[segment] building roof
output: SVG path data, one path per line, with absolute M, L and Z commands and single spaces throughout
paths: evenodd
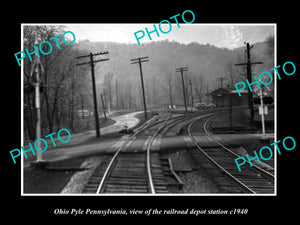
M 226 94 L 238 94 L 236 89 L 226 88 L 221 88 L 217 89 L 205 95 L 211 95 L 213 96 L 218 95 L 216 96 L 220 95 L 219 96 Z M 242 94 L 248 94 L 248 90 L 243 89 L 243 90 L 238 91 Z

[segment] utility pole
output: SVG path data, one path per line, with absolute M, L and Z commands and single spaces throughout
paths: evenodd
M 90 61 L 88 62 L 87 62 L 76 64 L 77 66 L 80 65 L 90 64 L 91 68 L 92 84 L 93 91 L 94 107 L 94 111 L 96 130 L 96 137 L 99 138 L 100 138 L 100 134 L 99 119 L 97 105 L 97 100 L 96 89 L 95 80 L 94 67 L 95 63 L 105 61 L 110 59 L 104 59 L 96 60 L 95 61 L 93 57 L 99 55 L 108 54 L 108 51 L 105 52 L 94 53 L 90 53 L 89 55 L 80 56 L 76 57 L 77 59 L 82 58 L 90 57 Z
M 215 80 L 220 81 L 221 85 L 221 88 L 223 88 L 223 80 L 228 79 L 227 77 L 220 77 Z
M 184 82 L 183 73 L 184 71 L 188 71 L 188 67 L 179 67 L 181 68 L 176 68 L 175 71 L 177 72 L 181 72 L 182 83 L 183 89 L 183 95 L 184 99 L 185 111 L 187 112 L 186 96 L 185 91 L 185 86 Z
M 149 57 L 147 56 L 145 57 L 140 57 L 135 59 L 131 59 L 132 63 L 130 64 L 134 64 L 138 63 L 139 64 L 141 80 L 142 88 L 142 92 L 143 98 L 144 110 L 145 118 L 147 121 L 147 114 L 146 101 L 145 97 L 144 84 L 142 70 L 142 63 L 145 62 L 149 61 Z
M 192 83 L 192 78 L 190 78 L 189 80 L 191 95 L 191 111 L 193 111 L 193 106 L 194 100 L 193 96 Z
M 252 83 L 252 76 L 251 69 L 251 65 L 258 64 L 263 64 L 263 62 L 253 62 L 252 64 L 250 57 L 250 49 L 253 48 L 253 45 L 250 47 L 249 43 L 246 43 L 247 63 L 240 63 L 234 64 L 235 66 L 246 65 L 247 74 L 247 78 L 249 83 Z M 252 99 L 253 97 L 253 93 L 250 91 L 248 91 L 248 103 L 250 111 L 250 116 L 251 124 L 253 124 L 254 118 L 254 111 Z

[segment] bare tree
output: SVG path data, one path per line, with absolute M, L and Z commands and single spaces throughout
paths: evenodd
M 161 84 L 161 90 L 168 96 L 169 100 L 169 105 L 170 103 L 172 110 L 173 108 L 174 103 L 173 98 L 173 91 L 175 82 L 174 81 L 174 74 L 170 73 L 172 72 L 167 72 L 165 76 L 164 77 L 163 84 Z
M 199 103 L 203 102 L 202 101 L 202 96 L 204 92 L 203 87 L 204 89 L 204 80 L 201 74 L 197 75 L 199 76 L 193 76 L 194 89 L 198 98 Z
M 105 105 L 109 104 L 107 103 L 107 99 L 109 103 L 111 106 L 113 102 L 113 92 L 112 94 L 113 90 L 113 81 L 114 77 L 112 73 L 110 72 L 109 72 L 105 74 L 103 82 L 103 93 L 105 93 Z
M 73 124 L 75 104 L 76 95 L 80 93 L 78 89 L 78 84 L 82 82 L 70 78 L 83 71 L 80 71 L 74 66 L 75 60 L 73 56 L 77 54 L 72 46 L 68 46 L 62 43 L 62 40 L 58 39 L 60 43 L 60 49 L 57 48 L 55 42 L 49 41 L 52 36 L 53 37 L 64 32 L 62 26 L 24 26 L 24 49 L 28 48 L 29 52 L 33 52 L 33 47 L 36 34 L 37 34 L 39 42 L 46 41 L 52 42 L 52 46 L 51 54 L 46 55 L 40 54 L 41 63 L 43 67 L 43 71 L 40 75 L 42 93 L 41 94 L 41 106 L 42 132 L 52 133 L 56 129 L 68 125 L 73 129 Z M 32 90 L 34 76 L 30 76 L 32 63 L 27 56 L 24 60 L 24 85 L 25 89 L 24 102 L 24 124 L 30 140 L 34 140 L 35 138 L 36 115 L 35 102 L 35 94 Z M 42 45 L 42 52 L 49 52 L 49 45 Z

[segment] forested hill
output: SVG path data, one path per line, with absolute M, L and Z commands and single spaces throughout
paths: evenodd
M 223 87 L 232 86 L 236 83 L 245 79 L 245 66 L 234 66 L 235 63 L 245 62 L 245 47 L 231 50 L 216 47 L 208 44 L 204 45 L 197 43 L 183 44 L 173 41 L 164 41 L 152 42 L 140 45 L 134 44 L 125 44 L 109 42 L 98 42 L 80 41 L 71 45 L 66 45 L 60 40 L 61 49 L 53 47 L 51 54 L 46 55 L 40 54 L 40 60 L 43 67 L 43 72 L 40 77 L 42 90 L 41 95 L 41 105 L 42 129 L 50 133 L 58 129 L 63 125 L 68 128 L 73 129 L 79 110 L 85 109 L 90 112 L 94 112 L 91 73 L 91 68 L 89 64 L 83 65 L 76 65 L 90 62 L 90 57 L 77 58 L 81 56 L 107 51 L 110 53 L 100 56 L 95 56 L 94 60 L 109 58 L 110 60 L 96 63 L 95 68 L 98 107 L 103 112 L 100 97 L 101 93 L 106 106 L 110 106 L 111 110 L 120 110 L 127 109 L 131 110 L 142 109 L 143 105 L 141 90 L 140 72 L 138 64 L 131 64 L 130 59 L 148 56 L 150 60 L 142 64 L 147 104 L 148 108 L 166 108 L 169 104 L 183 105 L 181 77 L 175 69 L 181 67 L 188 67 L 188 71 L 184 73 L 187 101 L 189 107 L 193 96 L 194 103 L 206 101 L 206 93 L 220 87 L 220 82 L 216 80 L 219 76 L 229 78 L 223 82 Z M 33 86 L 36 77 L 31 71 L 32 63 L 27 56 L 24 60 L 23 74 L 24 84 L 24 125 L 30 140 L 34 140 L 36 115 L 35 104 L 35 95 Z M 253 61 L 264 61 L 262 65 L 253 66 L 253 74 L 258 74 L 273 67 L 274 49 L 274 40 L 270 37 L 267 42 L 258 43 L 254 44 L 251 55 Z M 31 26 L 24 26 L 24 48 L 32 52 L 36 34 L 39 33 L 41 41 L 50 41 L 52 37 L 64 32 L 62 26 L 42 26 L 37 29 Z M 49 52 L 49 45 L 43 44 L 43 52 Z
M 117 92 L 115 91 L 116 85 L 119 89 L 120 96 L 131 96 L 131 101 L 139 105 L 140 91 L 140 79 L 138 64 L 131 64 L 130 59 L 148 56 L 150 61 L 143 64 L 143 72 L 147 91 L 146 92 L 149 104 L 154 105 L 159 105 L 166 104 L 169 100 L 168 96 L 172 93 L 174 99 L 179 99 L 179 105 L 181 92 L 180 74 L 175 72 L 175 68 L 188 66 L 189 70 L 185 75 L 187 82 L 191 81 L 195 86 L 193 93 L 200 100 L 206 93 L 220 87 L 220 83 L 215 79 L 219 77 L 227 77 L 230 79 L 225 80 L 223 86 L 232 85 L 237 82 L 241 81 L 246 78 L 240 74 L 245 74 L 245 67 L 241 66 L 234 66 L 235 63 L 245 62 L 245 47 L 230 50 L 225 48 L 219 48 L 208 44 L 204 45 L 198 43 L 182 44 L 176 42 L 162 41 L 149 43 L 140 45 L 134 44 L 124 44 L 109 42 L 94 42 L 82 41 L 77 44 L 78 51 L 83 53 L 107 51 L 110 53 L 101 57 L 105 58 L 109 58 L 109 61 L 98 63 L 95 68 L 97 80 L 104 89 L 108 90 L 111 100 L 112 105 L 116 104 Z M 269 47 L 271 40 L 254 44 L 251 55 L 253 61 L 263 61 L 264 64 L 253 67 L 253 73 L 258 74 L 273 67 L 273 49 Z

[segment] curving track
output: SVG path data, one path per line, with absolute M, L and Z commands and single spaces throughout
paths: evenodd
M 94 193 L 98 194 L 103 193 L 126 193 L 143 194 L 148 193 L 152 194 L 157 193 L 168 193 L 168 185 L 165 179 L 164 174 L 158 153 L 151 153 L 151 149 L 155 147 L 159 140 L 171 127 L 185 119 L 181 116 L 171 117 L 171 114 L 165 113 L 153 119 L 137 130 L 135 134 L 127 137 L 127 140 L 121 142 L 113 157 L 106 156 L 98 168 L 94 172 L 85 186 L 83 193 Z M 139 139 L 138 151 L 134 151 L 132 145 L 137 143 Z M 144 141 L 140 142 L 142 138 Z
M 243 167 L 243 171 L 239 172 L 236 166 L 234 159 L 239 156 L 221 143 L 208 131 L 207 126 L 208 124 L 216 114 L 210 114 L 212 115 L 199 117 L 198 119 L 193 121 L 188 127 L 188 134 L 191 140 L 197 148 L 197 150 L 191 150 L 192 155 L 206 170 L 224 192 L 229 193 L 240 193 L 263 194 L 270 194 L 274 193 L 274 171 L 266 171 L 260 167 L 247 165 L 248 166 Z M 203 148 L 197 139 L 199 139 L 199 135 L 209 139 L 210 141 L 214 143 L 213 147 L 207 148 L 209 147 Z M 221 114 L 216 115 L 220 116 Z
M 134 135 L 127 136 L 120 141 L 117 145 L 116 151 L 113 156 L 106 155 L 85 186 L 83 193 L 106 194 L 157 194 L 164 194 L 169 193 L 169 188 L 170 183 L 167 182 L 163 160 L 158 153 L 152 151 L 159 149 L 162 138 L 169 135 L 174 137 L 174 132 L 178 132 L 181 127 L 187 127 L 187 132 L 190 139 L 196 148 L 189 149 L 191 155 L 206 171 L 224 193 L 236 193 L 269 194 L 274 193 L 274 171 L 270 170 L 266 171 L 257 166 L 244 166 L 242 172 L 238 172 L 234 159 L 239 156 L 231 149 L 225 146 L 216 139 L 214 135 L 210 133 L 208 126 L 211 120 L 216 116 L 224 115 L 224 111 L 211 111 L 202 116 L 190 115 L 172 117 L 170 113 L 164 113 L 150 120 L 137 130 Z M 209 140 L 214 144 L 210 147 L 201 147 L 201 138 Z

